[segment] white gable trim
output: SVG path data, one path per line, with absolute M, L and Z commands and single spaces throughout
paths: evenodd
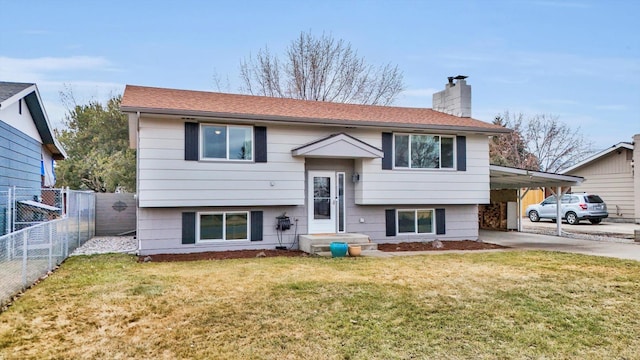
M 292 156 L 297 156 L 321 158 L 381 158 L 385 155 L 382 150 L 353 137 L 343 133 L 339 133 L 313 142 L 294 149 L 292 149 Z
M 34 84 L 30 86 L 17 93 L 1 102 L 0 103 L 0 109 L 6 108 L 7 107 L 12 104 L 17 102 L 36 90 L 36 88 L 35 84 Z M 22 104 L 24 105 L 26 110 L 26 104 Z

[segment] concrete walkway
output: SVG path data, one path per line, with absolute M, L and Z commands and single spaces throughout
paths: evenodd
M 510 247 L 514 249 L 531 250 L 539 250 L 556 251 L 589 255 L 602 256 L 640 261 L 640 243 L 629 240 L 624 240 L 613 242 L 593 240 L 586 240 L 528 233 L 518 232 L 509 232 L 481 230 L 479 237 L 482 241 Z

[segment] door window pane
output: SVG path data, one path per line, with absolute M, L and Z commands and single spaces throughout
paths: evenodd
M 338 176 L 338 210 L 339 208 L 338 215 L 338 232 L 345 232 L 345 213 L 344 215 L 345 207 L 345 199 L 344 201 L 345 193 L 345 174 L 340 173 Z
M 314 219 L 320 220 L 323 219 L 330 219 L 331 217 L 331 208 L 330 199 L 314 199 Z
M 202 141 L 202 154 L 203 158 L 226 159 L 227 155 L 226 156 L 227 146 L 226 141 L 227 137 L 226 132 L 227 130 L 225 126 L 207 126 L 202 127 L 203 136 Z
M 415 233 L 415 211 L 398 211 L 398 233 Z
M 326 198 L 330 197 L 330 177 L 314 177 L 314 197 L 317 198 Z
M 229 159 L 233 159 L 252 160 L 252 132 L 250 128 L 245 128 L 229 127 Z
M 417 210 L 418 233 L 433 233 L 433 210 Z
M 330 219 L 331 217 L 331 177 L 314 177 L 313 181 L 314 185 L 314 219 Z
M 201 215 L 200 220 L 200 240 L 223 240 L 223 214 L 212 214 L 210 215 Z

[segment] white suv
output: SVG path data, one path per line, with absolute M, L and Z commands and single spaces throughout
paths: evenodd
M 599 224 L 603 219 L 608 217 L 607 207 L 603 200 L 597 195 L 582 193 L 570 193 L 561 196 L 561 213 L 562 219 L 566 220 L 568 224 L 574 225 L 579 223 L 580 220 L 588 220 L 593 224 Z M 550 196 L 540 203 L 528 206 L 526 210 L 526 214 L 532 222 L 537 222 L 541 219 L 546 218 L 555 221 L 557 212 L 556 197 Z

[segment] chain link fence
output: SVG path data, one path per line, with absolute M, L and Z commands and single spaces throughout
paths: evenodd
M 95 235 L 95 193 L 62 189 L 43 189 L 39 199 L 41 203 L 48 206 L 45 211 L 35 210 L 41 206 L 23 202 L 29 209 L 25 210 L 26 216 L 21 215 L 21 202 L 24 196 L 35 196 L 31 193 L 27 194 L 14 191 L 0 192 L 0 200 L 5 214 L 4 225 L 6 230 L 9 222 L 13 231 L 0 237 L 0 305 L 9 301 L 13 295 L 30 286 L 62 262 L 72 252 Z M 20 194 L 13 198 L 12 194 Z M 50 197 L 51 203 L 46 198 Z

